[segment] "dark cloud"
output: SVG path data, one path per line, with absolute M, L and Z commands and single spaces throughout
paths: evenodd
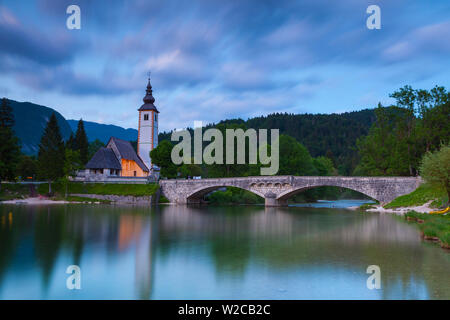
M 352 78 L 349 70 L 361 72 L 363 79 L 379 86 L 389 81 L 389 89 L 410 80 L 430 79 L 434 76 L 427 70 L 435 70 L 435 75 L 448 69 L 449 42 L 445 40 L 450 30 L 449 2 L 437 0 L 426 4 L 422 1 L 408 0 L 345 0 L 264 1 L 258 0 L 234 1 L 202 0 L 192 1 L 157 1 L 137 0 L 133 1 L 81 0 L 75 2 L 81 7 L 82 29 L 76 33 L 65 30 L 66 8 L 74 1 L 66 0 L 38 0 L 34 20 L 13 5 L 0 7 L 0 70 L 27 87 L 68 95 L 91 96 L 110 96 L 142 91 L 148 69 L 152 71 L 152 82 L 156 92 L 161 93 L 163 103 L 177 106 L 172 108 L 188 107 L 193 118 L 196 110 L 207 113 L 213 107 L 224 112 L 247 115 L 279 110 L 303 110 L 305 105 L 324 95 L 322 90 L 338 90 L 341 82 L 356 81 L 345 85 L 355 91 L 346 93 L 353 96 L 362 82 Z M 374 31 L 366 29 L 366 7 L 371 4 L 379 4 L 382 11 L 382 29 Z M 371 78 L 370 74 L 377 74 L 377 78 Z M 29 8 L 25 3 L 20 8 Z
M 39 29 L 34 26 L 29 25 L 25 25 L 20 21 L 6 8 L 0 6 L 0 51 L 3 56 L 11 56 L 17 59 L 24 59 L 36 62 L 43 65 L 52 66 L 61 64 L 70 61 L 82 47 L 82 43 L 74 42 L 70 36 L 63 32 L 54 32 L 49 35 L 43 34 Z

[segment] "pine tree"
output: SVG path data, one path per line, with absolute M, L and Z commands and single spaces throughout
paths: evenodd
M 0 107 L 0 189 L 1 187 L 1 179 L 14 179 L 16 172 L 16 167 L 19 160 L 20 155 L 20 151 L 19 140 L 15 135 L 13 130 L 14 120 L 12 109 L 9 104 L 7 99 L 3 97 Z
M 81 163 L 84 166 L 88 161 L 89 149 L 89 145 L 86 133 L 84 128 L 84 124 L 82 119 L 80 119 L 78 123 L 77 131 L 76 132 L 74 142 L 74 150 L 79 152 Z
M 49 193 L 51 193 L 51 182 L 64 176 L 64 169 L 65 153 L 64 142 L 62 138 L 55 114 L 53 113 L 49 120 L 45 129 L 39 145 L 38 160 L 38 167 L 39 177 L 49 180 Z
M 14 119 L 13 110 L 11 106 L 10 106 L 7 98 L 2 98 L 2 101 L 0 107 L 0 127 L 4 128 L 5 127 L 12 128 L 14 125 Z
M 74 136 L 72 132 L 68 140 L 66 141 L 65 148 L 68 149 L 74 150 L 75 144 L 74 140 Z

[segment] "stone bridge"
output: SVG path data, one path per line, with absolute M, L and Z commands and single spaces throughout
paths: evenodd
M 413 191 L 419 186 L 422 181 L 420 177 L 352 177 L 330 176 L 258 176 L 256 177 L 247 177 L 225 178 L 209 179 L 187 180 L 176 179 L 172 180 L 160 180 L 160 184 L 162 193 L 170 202 L 179 204 L 200 203 L 205 195 L 221 187 L 235 187 L 247 190 L 255 194 L 264 198 L 266 206 L 282 206 L 287 205 L 288 198 L 307 189 L 324 186 L 332 186 L 341 187 L 357 191 L 366 195 L 382 203 L 387 203 L 399 196 L 407 194 Z

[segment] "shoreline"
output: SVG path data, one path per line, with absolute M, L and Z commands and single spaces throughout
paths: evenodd
M 70 201 L 62 200 L 54 200 L 46 198 L 34 197 L 28 197 L 30 198 L 20 199 L 15 199 L 3 201 L 0 202 L 2 204 L 20 204 L 35 205 L 58 204 L 62 204 L 75 203 Z
M 428 213 L 432 211 L 437 209 L 435 208 L 430 207 L 430 205 L 433 201 L 431 200 L 420 206 L 396 207 L 398 208 L 385 208 L 381 205 L 379 204 L 375 204 L 372 206 L 373 208 L 366 209 L 363 211 L 370 212 L 390 213 L 394 214 L 403 215 L 410 211 L 415 211 L 421 213 Z M 347 209 L 352 210 L 357 210 L 361 207 L 357 206 L 353 206 L 351 207 L 347 207 Z

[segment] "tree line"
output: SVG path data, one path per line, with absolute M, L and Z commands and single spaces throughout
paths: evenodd
M 20 150 L 20 140 L 15 136 L 13 128 L 14 124 L 14 118 L 12 109 L 7 99 L 3 98 L 0 105 L 0 181 L 5 180 L 14 181 L 19 176 L 23 179 L 32 178 L 46 180 L 50 182 L 60 179 L 66 179 L 70 176 L 74 176 L 77 170 L 83 168 L 88 161 L 91 153 L 95 151 L 90 149 L 82 118 L 80 120 L 74 137 L 73 133 L 67 141 L 63 139 L 54 112 L 50 117 L 40 140 L 39 149 L 37 157 L 22 154 Z M 98 149 L 99 143 L 97 140 L 93 147 Z M 51 192 L 50 185 L 49 183 L 49 192 Z

